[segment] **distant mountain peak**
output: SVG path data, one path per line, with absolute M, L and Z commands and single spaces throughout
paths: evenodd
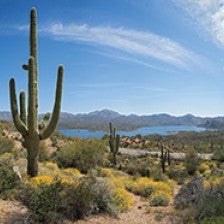
M 99 110 L 88 113 L 89 116 L 100 116 L 104 118 L 108 118 L 113 119 L 119 116 L 121 116 L 121 114 L 119 114 L 119 113 L 112 110 L 107 109 L 104 109 L 100 110 L 99 112 Z
M 183 116 L 184 117 L 192 117 L 190 118 L 195 117 L 195 116 L 190 113 L 188 113 Z

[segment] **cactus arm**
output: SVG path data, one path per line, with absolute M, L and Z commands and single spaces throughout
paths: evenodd
M 47 138 L 52 134 L 56 127 L 57 123 L 59 119 L 60 113 L 61 103 L 62 93 L 63 75 L 64 70 L 62 65 L 60 65 L 58 69 L 58 75 L 57 80 L 56 91 L 54 107 L 51 118 L 48 124 L 44 130 L 40 134 L 40 139 L 42 139 L 42 140 Z
M 115 145 L 116 147 L 115 152 L 118 153 L 119 149 L 120 140 L 120 136 L 118 133 L 116 136 L 116 141 Z
M 109 142 L 110 152 L 113 153 L 114 153 L 114 147 L 113 142 L 110 138 Z
M 112 123 L 110 121 L 109 126 L 110 136 L 112 133 Z
M 44 129 L 46 125 L 49 121 L 50 117 L 50 113 L 46 113 L 41 121 L 40 121 L 38 126 L 39 130 L 40 131 Z
M 29 60 L 29 75 L 28 86 L 28 90 L 29 94 L 28 95 L 28 128 L 30 136 L 34 136 L 38 127 L 38 112 L 37 91 L 37 82 L 35 78 L 35 74 L 36 70 L 35 65 L 35 61 L 33 57 L 30 57 Z
M 32 56 L 35 60 L 37 62 L 37 13 L 35 8 L 33 8 L 31 9 L 30 22 L 30 56 Z M 37 68 L 37 63 L 36 65 Z
M 21 93 L 20 91 L 20 118 L 22 122 L 26 125 L 27 125 L 26 109 L 25 92 L 23 90 Z
M 26 135 L 27 131 L 27 129 L 25 125 L 20 118 L 18 111 L 18 107 L 17 100 L 16 96 L 15 83 L 14 79 L 11 79 L 9 83 L 10 85 L 10 103 L 12 115 L 15 126 L 20 133 L 24 136 Z

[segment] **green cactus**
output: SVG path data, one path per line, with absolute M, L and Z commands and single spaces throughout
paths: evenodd
M 120 137 L 121 136 L 117 134 L 116 136 L 116 131 L 115 127 L 113 130 L 112 125 L 112 123 L 109 123 L 110 136 L 109 137 L 109 143 L 110 151 L 113 156 L 113 162 L 115 166 L 116 164 L 116 154 L 117 154 L 119 150 Z
M 26 112 L 25 92 L 22 91 L 20 94 L 20 114 L 18 108 L 14 78 L 9 81 L 10 89 L 10 96 L 11 110 L 14 124 L 17 129 L 22 135 L 24 140 L 23 145 L 27 150 L 27 174 L 32 177 L 37 176 L 38 174 L 38 163 L 39 145 L 41 140 L 45 140 L 52 134 L 55 129 L 60 115 L 60 111 L 62 94 L 63 68 L 62 64 L 58 68 L 58 74 L 57 79 L 55 101 L 53 110 L 52 115 L 46 114 L 42 121 L 38 125 L 38 70 L 37 47 L 37 20 L 36 9 L 32 8 L 30 17 L 30 55 L 28 65 L 24 65 L 22 66 L 24 70 L 28 71 L 28 108 Z
M 168 148 L 167 153 L 167 158 L 168 166 L 171 166 L 171 161 L 170 150 Z
M 161 152 L 159 153 L 161 154 L 160 159 L 162 171 L 164 173 L 166 172 L 166 168 L 165 170 L 166 167 L 165 164 L 166 166 L 166 160 L 168 156 L 168 153 L 166 152 L 164 152 L 164 144 L 162 143 L 157 143 L 157 145 Z

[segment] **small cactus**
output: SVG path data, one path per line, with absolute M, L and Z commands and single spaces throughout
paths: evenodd
M 109 137 L 109 143 L 110 151 L 113 156 L 113 162 L 115 166 L 117 162 L 116 161 L 116 154 L 118 153 L 119 149 L 120 139 L 120 135 L 116 134 L 116 129 L 114 128 L 113 130 L 112 125 L 112 123 L 109 123 L 110 136 Z
M 170 154 L 169 150 L 165 152 L 164 153 L 164 148 L 165 148 L 163 143 L 157 143 L 159 150 L 160 148 L 161 154 L 160 159 L 162 171 L 164 174 L 166 171 L 166 160 L 168 161 L 168 165 L 170 165 Z
M 171 166 L 171 161 L 170 150 L 168 148 L 167 152 L 167 156 L 168 166 Z
M 38 70 L 37 47 L 37 20 L 36 9 L 32 8 L 31 12 L 30 27 L 30 55 L 28 65 L 23 65 L 22 68 L 28 72 L 28 108 L 26 111 L 26 99 L 25 92 L 22 91 L 20 94 L 20 114 L 19 114 L 16 94 L 15 83 L 14 79 L 10 79 L 10 96 L 11 110 L 14 124 L 17 129 L 22 135 L 24 140 L 23 145 L 27 150 L 27 174 L 32 177 L 37 176 L 38 174 L 38 161 L 39 147 L 40 141 L 46 139 L 52 134 L 56 127 L 59 118 L 60 112 L 62 93 L 63 69 L 63 65 L 59 66 L 58 71 L 57 83 L 56 88 L 56 92 L 54 108 L 50 118 L 50 114 L 46 114 L 42 121 L 38 125 Z

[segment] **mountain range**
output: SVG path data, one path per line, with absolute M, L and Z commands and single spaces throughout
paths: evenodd
M 65 112 L 61 112 L 60 119 L 58 123 L 57 129 L 77 129 L 100 130 L 108 130 L 108 123 L 112 122 L 114 126 L 116 126 L 117 130 L 132 130 L 143 127 L 152 126 L 177 125 L 199 126 L 207 128 L 220 129 L 224 129 L 224 117 L 218 117 L 212 118 L 208 117 L 204 118 L 195 116 L 191 114 L 187 114 L 183 116 L 178 117 L 163 113 L 162 114 L 144 115 L 137 115 L 133 114 L 127 115 L 123 115 L 117 112 L 106 109 L 103 110 L 80 114 L 74 114 Z M 4 111 L 0 113 L 0 120 L 4 120 L 11 121 L 11 112 Z M 43 114 L 40 114 L 40 120 L 43 116 Z

